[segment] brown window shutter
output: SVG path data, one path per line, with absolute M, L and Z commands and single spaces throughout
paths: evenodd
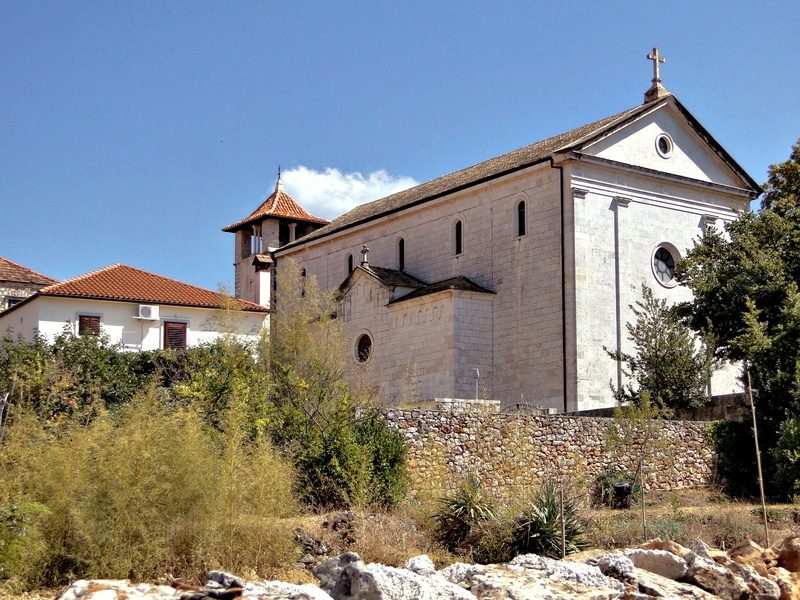
M 79 315 L 79 324 L 78 331 L 79 335 L 87 335 L 100 336 L 100 317 L 93 316 Z
M 169 349 L 181 350 L 186 348 L 187 342 L 186 338 L 187 328 L 186 323 L 168 322 L 164 322 L 164 348 Z

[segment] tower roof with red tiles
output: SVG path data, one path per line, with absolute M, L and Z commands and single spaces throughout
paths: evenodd
M 325 219 L 313 216 L 304 209 L 290 196 L 284 191 L 282 182 L 279 174 L 274 192 L 247 218 L 223 228 L 222 231 L 229 232 L 234 232 L 244 227 L 267 218 L 280 218 L 298 222 L 314 223 L 324 225 L 330 222 Z

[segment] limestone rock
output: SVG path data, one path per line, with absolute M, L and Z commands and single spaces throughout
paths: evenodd
M 637 595 L 640 599 L 645 598 L 650 599 L 654 598 L 667 599 L 698 600 L 718 600 L 718 597 L 698 587 L 684 583 L 678 582 L 660 575 L 636 568 L 632 575 L 636 583 L 637 594 L 627 594 L 626 599 Z
M 780 545 L 777 559 L 778 561 L 778 566 L 783 568 L 790 572 L 796 573 L 800 571 L 800 535 L 796 535 L 786 538 Z
M 729 557 L 739 564 L 748 566 L 754 568 L 761 577 L 768 577 L 768 570 L 764 555 L 765 549 L 754 542 L 748 540 L 735 545 L 728 553 Z
M 780 589 L 780 600 L 800 600 L 800 573 L 792 573 L 781 567 L 774 567 L 769 570 L 769 574 L 772 580 L 776 582 Z
M 425 576 L 405 569 L 399 569 L 378 564 L 365 565 L 356 553 L 347 553 L 337 558 L 329 559 L 313 570 L 320 581 L 320 587 L 336 600 L 475 600 L 475 596 L 468 591 L 435 574 Z
M 731 570 L 741 577 L 749 589 L 750 597 L 757 600 L 779 600 L 780 594 L 780 588 L 775 582 L 766 577 L 762 577 L 754 568 L 746 565 L 741 565 L 734 562 L 731 566 Z
M 674 580 L 682 579 L 687 573 L 687 565 L 684 559 L 670 552 L 663 550 L 656 550 L 634 549 L 625 552 L 625 556 L 631 560 L 636 567 L 668 578 Z
M 404 566 L 404 569 L 408 570 L 423 576 L 432 575 L 436 573 L 436 569 L 435 565 L 428 555 L 421 555 L 412 558 L 407 561 Z
M 715 562 L 707 551 L 707 546 L 701 542 L 693 544 L 692 551 L 686 558 L 687 568 L 687 581 L 725 600 L 742 600 L 747 597 L 749 590 L 742 578 L 732 573 L 730 569 Z
M 691 550 L 671 540 L 663 541 L 658 538 L 656 538 L 641 545 L 640 548 L 646 550 L 661 550 L 669 552 L 684 559 L 691 551 Z
M 541 571 L 517 565 L 487 565 L 480 571 L 472 572 L 465 582 L 475 597 L 481 600 L 616 600 L 624 597 L 624 586 L 617 581 L 615 587 L 596 587 L 577 580 L 563 579 L 556 577 L 548 577 Z M 603 577 L 598 571 L 597 577 Z
M 635 583 L 635 566 L 632 560 L 619 551 L 601 556 L 597 561 L 597 566 L 604 575 L 625 583 Z

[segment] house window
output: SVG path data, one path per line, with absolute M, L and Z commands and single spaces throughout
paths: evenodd
M 462 254 L 463 250 L 463 226 L 462 221 L 459 220 L 455 222 L 453 232 L 453 239 L 454 255 L 458 255 Z
M 99 336 L 100 334 L 100 317 L 98 316 L 79 315 L 78 334 L 84 336 L 84 335 Z
M 348 253 L 347 258 L 347 273 L 348 275 L 352 273 L 354 269 L 353 259 L 353 255 Z
M 398 249 L 398 269 L 401 271 L 405 271 L 405 242 L 403 238 L 400 238 L 398 241 L 397 251 Z
M 164 321 L 164 348 L 166 349 L 181 350 L 187 348 L 187 324 L 180 322 L 174 322 Z
M 525 202 L 524 200 L 517 203 L 517 212 L 516 216 L 517 224 L 517 236 L 521 237 L 526 235 L 526 221 Z
M 20 303 L 25 298 L 15 297 L 7 297 L 6 300 L 6 307 L 4 308 L 10 308 L 15 305 Z

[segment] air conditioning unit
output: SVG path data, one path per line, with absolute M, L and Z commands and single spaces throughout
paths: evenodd
M 138 318 L 144 320 L 159 320 L 159 306 L 155 305 L 139 305 L 138 310 Z

